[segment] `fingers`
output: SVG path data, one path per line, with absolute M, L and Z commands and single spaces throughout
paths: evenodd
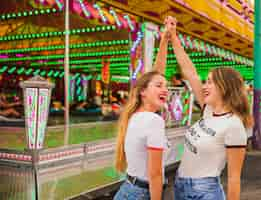
M 175 18 L 171 16 L 167 16 L 164 20 L 164 25 L 167 26 L 165 25 L 169 24 L 173 26 L 176 26 L 177 22 L 176 18 Z
M 164 25 L 166 26 L 168 21 L 166 17 L 164 20 Z
M 177 21 L 175 17 L 169 16 L 168 17 L 168 21 L 170 21 L 172 23 L 177 23 Z
M 177 22 L 176 18 L 175 18 L 171 16 L 167 16 L 164 20 L 164 28 L 165 26 L 163 33 L 162 31 L 161 38 L 163 38 L 165 40 L 171 40 L 171 39 L 175 34 L 176 36 L 176 26 Z

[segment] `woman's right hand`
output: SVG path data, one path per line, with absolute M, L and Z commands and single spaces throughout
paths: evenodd
M 175 39 L 176 35 L 176 28 L 177 22 L 176 18 L 175 18 L 171 16 L 167 16 L 164 21 L 165 26 L 167 31 L 169 34 L 170 39 Z
M 161 38 L 166 41 L 170 41 L 171 39 L 171 32 L 175 30 L 172 29 L 176 29 L 172 26 L 174 25 L 173 20 L 174 20 L 176 19 L 170 16 L 169 16 L 165 18 L 164 21 L 164 30 L 161 35 Z

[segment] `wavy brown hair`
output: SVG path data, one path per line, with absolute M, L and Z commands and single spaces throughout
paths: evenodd
M 229 109 L 241 119 L 245 127 L 245 128 L 249 128 L 253 126 L 253 118 L 250 111 L 250 108 L 247 96 L 247 93 L 243 79 L 239 72 L 229 67 L 219 67 L 221 68 L 216 68 L 210 71 L 211 75 L 212 73 L 212 78 L 215 84 L 218 88 L 221 94 L 223 102 L 224 102 L 226 107 Z
M 126 134 L 129 120 L 133 113 L 135 113 L 140 106 L 142 105 L 141 92 L 148 87 L 148 85 L 152 79 L 155 75 L 161 75 L 160 73 L 155 71 L 151 71 L 144 74 L 138 79 L 134 87 L 132 87 L 130 93 L 129 98 L 120 116 L 118 123 L 118 132 L 116 144 L 116 156 L 115 165 L 116 169 L 120 172 L 124 172 L 125 171 L 127 166 L 125 153 L 124 146 Z

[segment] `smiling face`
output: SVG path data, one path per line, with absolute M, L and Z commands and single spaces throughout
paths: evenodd
M 164 105 L 166 103 L 168 94 L 167 85 L 166 79 L 161 75 L 155 75 L 151 80 L 148 85 L 141 93 L 142 102 L 143 106 L 147 107 L 148 108 L 152 111 L 154 112 L 160 110 Z
M 204 104 L 210 105 L 210 106 L 214 107 L 218 104 L 222 104 L 223 102 L 221 94 L 218 88 L 215 84 L 213 80 L 212 73 L 210 72 L 208 76 L 208 78 L 206 82 L 203 86 L 204 102 Z

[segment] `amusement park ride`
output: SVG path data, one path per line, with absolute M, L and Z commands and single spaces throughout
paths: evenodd
M 256 76 L 261 76 L 261 70 L 255 68 L 255 75 L 253 74 L 254 10 L 253 4 L 246 0 L 173 0 L 153 1 L 123 0 L 119 1 L 111 0 L 92 1 L 88 0 L 75 0 L 69 1 L 69 8 L 70 28 L 65 31 L 65 0 L 38 0 L 22 1 L 10 0 L 1 2 L 0 14 L 0 87 L 6 86 L 6 81 L 11 77 L 15 79 L 12 87 L 16 90 L 19 82 L 38 75 L 52 80 L 58 85 L 64 85 L 63 78 L 67 75 L 71 99 L 87 100 L 86 87 L 94 81 L 102 83 L 101 87 L 108 88 L 112 82 L 132 84 L 140 74 L 150 70 L 158 50 L 157 46 L 159 42 L 161 26 L 165 16 L 171 15 L 176 17 L 178 21 L 178 36 L 183 46 L 190 56 L 200 75 L 201 79 L 205 79 L 209 69 L 220 66 L 230 66 L 241 72 L 245 80 L 251 82 L 255 77 L 255 84 L 260 82 Z M 80 195 L 88 198 L 88 194 L 96 195 L 114 190 L 116 185 L 122 180 L 123 176 L 116 173 L 112 168 L 112 164 L 115 140 L 111 139 L 71 145 L 49 149 L 36 146 L 41 138 L 43 143 L 46 119 L 41 127 L 36 118 L 42 116 L 37 109 L 35 119 L 27 112 L 26 123 L 28 145 L 26 150 L 0 149 L 0 176 L 9 183 L 5 186 L 5 191 L 0 191 L 0 199 L 55 199 L 76 198 Z M 190 91 L 183 88 L 171 88 L 170 100 L 163 115 L 167 123 L 167 134 L 172 144 L 172 150 L 169 155 L 169 168 L 177 165 L 183 150 L 183 134 L 190 124 L 192 116 L 193 96 Z M 168 80 L 179 70 L 174 54 L 169 46 L 166 74 Z M 54 87 L 55 96 L 64 96 L 64 87 Z M 39 99 L 34 104 L 30 104 L 26 111 L 41 108 Z M 260 109 L 259 104 L 261 98 L 260 94 L 255 96 L 255 112 Z M 81 179 L 95 176 L 104 178 L 94 183 L 90 180 Z M 48 113 L 48 99 L 42 99 L 44 110 Z M 66 59 L 70 75 L 63 70 Z M 255 128 L 260 135 L 260 124 Z M 74 185 L 79 186 L 75 189 L 67 188 Z M 65 35 L 70 43 L 65 44 Z M 65 54 L 65 49 L 70 50 L 69 54 Z M 42 135 L 38 137 L 38 127 Z M 260 93 L 261 84 L 256 91 Z M 261 52 L 257 49 L 255 55 Z

